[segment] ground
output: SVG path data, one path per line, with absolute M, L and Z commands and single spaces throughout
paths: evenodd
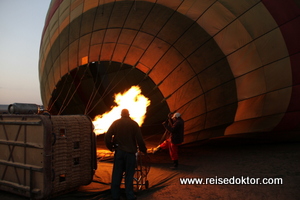
M 299 185 L 300 181 L 300 142 L 295 141 L 281 142 L 277 141 L 246 139 L 239 138 L 221 138 L 208 140 L 186 145 L 182 145 L 179 149 L 179 168 L 175 170 L 170 169 L 171 161 L 167 151 L 163 151 L 156 154 L 149 154 L 149 158 L 151 162 L 151 167 L 149 172 L 146 177 L 149 182 L 149 188 L 141 190 L 136 193 L 138 199 L 150 200 L 155 199 L 262 199 L 300 199 Z M 112 163 L 112 159 L 108 157 L 98 161 L 98 168 L 91 184 L 87 186 L 82 186 L 76 191 L 54 198 L 55 200 L 60 199 L 110 199 L 110 180 Z M 264 178 L 282 178 L 283 184 L 272 185 L 256 184 L 252 185 L 248 184 L 180 184 L 180 178 L 214 178 L 234 178 L 241 180 L 247 177 L 261 180 Z M 19 200 L 26 198 L 4 192 L 0 192 L 0 200 L 12 199 Z M 157 138 L 146 138 L 148 149 L 157 145 Z M 104 147 L 100 137 L 98 140 L 98 152 L 105 148 Z

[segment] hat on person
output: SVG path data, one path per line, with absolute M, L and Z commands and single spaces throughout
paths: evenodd
M 172 117 L 172 119 L 174 118 L 178 118 L 182 115 L 179 113 L 174 113 Z
M 123 109 L 121 112 L 121 116 L 124 117 L 129 117 L 129 113 L 128 109 Z

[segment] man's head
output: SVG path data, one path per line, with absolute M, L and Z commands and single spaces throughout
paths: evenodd
M 176 119 L 182 116 L 181 115 L 180 113 L 174 113 L 172 117 L 172 119 Z
M 121 116 L 124 117 L 129 117 L 129 113 L 128 109 L 123 109 L 121 112 Z

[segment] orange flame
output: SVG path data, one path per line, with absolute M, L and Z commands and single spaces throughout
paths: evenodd
M 130 116 L 133 120 L 137 122 L 140 126 L 142 125 L 146 116 L 146 110 L 149 105 L 150 105 L 150 101 L 148 98 L 141 94 L 141 89 L 137 86 L 133 86 L 127 91 L 125 91 L 122 95 L 121 93 L 115 94 L 115 98 L 114 102 L 118 105 L 113 107 L 112 107 L 111 111 L 105 113 L 101 115 L 98 115 L 94 118 L 93 123 L 95 128 L 94 131 L 97 135 L 105 133 L 113 122 L 117 119 L 119 119 L 121 114 L 121 110 L 125 108 L 129 110 Z

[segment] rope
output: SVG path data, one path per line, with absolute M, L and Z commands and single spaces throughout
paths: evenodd
M 125 77 L 129 75 L 128 74 L 132 71 L 133 68 L 131 68 L 131 70 L 121 79 L 107 92 L 107 91 L 109 87 L 113 82 L 113 81 L 117 76 L 117 75 L 119 72 L 121 68 L 121 66 L 119 69 L 113 78 L 113 79 L 106 88 L 99 100 L 98 100 L 89 112 L 86 113 L 89 114 L 105 97 L 112 91 L 113 91 L 114 88 L 119 85 L 124 78 L 127 78 Z
M 104 99 L 108 93 L 112 91 L 112 89 L 106 94 L 105 94 L 107 90 L 108 86 L 100 98 L 100 100 L 98 100 L 92 108 L 91 110 L 90 108 L 90 104 L 87 109 L 86 107 L 85 113 L 88 114 Z M 120 38 L 121 32 L 124 28 L 124 26 L 127 20 L 130 13 L 130 10 L 127 14 L 126 18 L 122 26 L 122 30 L 120 32 L 119 36 L 118 36 L 116 44 L 113 51 L 114 52 L 116 48 L 118 42 Z M 135 35 L 134 38 L 131 42 L 131 46 L 132 45 L 136 38 L 138 34 L 138 30 Z M 129 52 L 129 47 L 124 57 L 123 61 L 123 63 L 125 59 Z M 134 11 L 136 8 L 136 4 L 132 4 L 131 9 L 132 11 L 133 6 L 135 6 Z M 102 79 L 101 83 L 98 88 L 97 91 L 98 93 L 98 90 L 102 84 L 104 79 Z M 94 96 L 93 94 L 92 101 L 93 101 L 96 95 L 96 92 Z M 120 81 L 112 88 L 114 88 L 122 81 Z M 147 16 L 144 20 L 142 24 L 144 24 L 145 23 L 145 19 L 147 19 Z M 104 43 L 104 38 L 106 37 L 103 37 L 103 39 L 102 43 Z M 154 6 L 154 3 L 151 9 L 152 10 Z M 112 54 L 110 62 L 112 59 L 113 54 Z M 149 16 L 150 12 L 146 15 Z M 118 75 L 116 74 L 114 78 L 113 79 Z M 103 46 L 102 44 L 101 48 L 101 50 Z M 124 78 L 120 80 L 122 80 L 126 77 L 122 77 Z M 120 69 L 119 69 L 117 73 L 118 73 Z M 126 74 L 126 75 L 127 76 L 129 73 Z M 140 29 L 142 26 L 141 24 Z M 104 30 L 107 31 L 107 30 L 108 29 Z M 122 62 L 121 66 L 123 64 Z M 111 84 L 110 82 L 109 86 Z M 105 34 L 106 36 L 106 31 Z M 108 71 L 108 68 L 107 69 Z
M 58 114 L 59 115 L 62 113 L 69 104 L 70 102 L 73 98 L 73 97 L 77 91 L 79 87 L 80 86 L 85 74 L 86 74 L 86 72 L 88 68 L 88 65 L 85 69 L 84 73 L 81 77 L 79 82 L 76 88 L 71 96 L 68 101 L 67 104 L 63 104 L 63 106 L 61 106 L 61 107 Z M 79 68 L 76 73 L 76 75 L 73 79 L 73 84 L 75 79 L 77 76 L 77 72 L 78 74 Z M 65 100 L 67 99 L 66 97 Z M 70 88 L 71 90 L 71 87 Z
M 66 95 L 64 99 L 61 107 L 60 108 L 59 112 L 57 113 L 60 113 L 60 111 L 65 103 L 65 101 L 66 101 L 72 87 L 70 86 Z M 72 85 L 74 84 L 74 79 L 73 78 L 71 86 Z M 77 68 L 76 75 L 74 76 L 77 76 L 78 70 Z
M 87 114 L 90 107 L 96 96 L 97 95 L 100 88 L 101 87 L 104 80 L 105 79 L 101 79 L 101 81 L 98 87 L 97 88 L 95 87 L 98 80 L 99 74 L 100 69 L 99 71 L 97 66 L 97 75 L 96 80 L 94 85 L 92 95 L 91 93 L 90 98 L 88 104 L 86 105 L 85 112 L 83 113 Z M 105 74 L 106 74 L 109 68 L 107 68 L 105 72 Z
M 52 110 L 52 108 L 61 95 L 64 88 L 65 88 L 67 80 L 68 80 L 68 76 L 67 75 L 63 84 L 62 88 L 57 96 L 52 102 L 48 109 L 46 110 Z

